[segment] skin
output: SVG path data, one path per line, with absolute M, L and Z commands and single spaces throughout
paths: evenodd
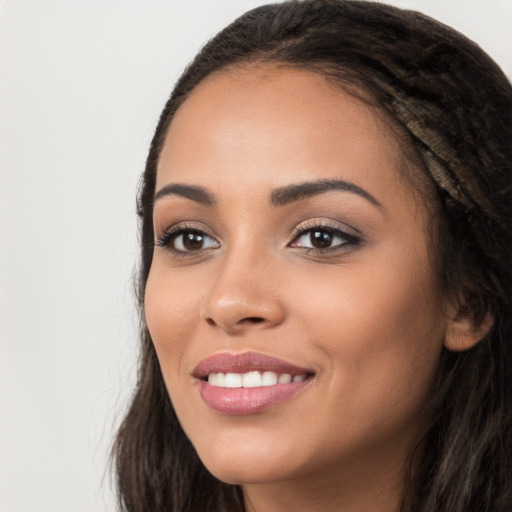
M 156 240 L 177 223 L 205 231 L 204 247 L 182 254 L 157 244 L 146 288 L 145 309 L 148 324 L 170 396 L 181 423 L 206 467 L 220 480 L 242 485 L 248 511 L 394 511 L 402 493 L 403 465 L 421 425 L 421 418 L 442 348 L 454 328 L 448 319 L 428 247 L 429 218 L 415 188 L 400 176 L 400 146 L 393 132 L 373 109 L 316 74 L 307 71 L 268 67 L 214 73 L 198 85 L 179 109 L 169 129 L 158 165 L 156 192 L 171 184 L 202 186 L 217 200 L 209 206 L 176 194 L 164 194 L 155 201 L 154 222 Z M 243 416 L 226 416 L 210 410 L 200 397 L 192 371 L 203 358 L 222 351 L 264 353 L 313 370 L 314 378 L 295 396 L 261 413 Z M 318 180 L 347 180 L 370 194 L 378 204 L 352 191 L 333 190 L 278 206 L 270 205 L 271 194 L 276 188 Z M 298 227 L 326 224 L 358 237 L 356 244 L 337 237 L 329 250 L 312 249 L 309 234 L 296 235 Z M 183 238 L 174 240 L 175 249 Z

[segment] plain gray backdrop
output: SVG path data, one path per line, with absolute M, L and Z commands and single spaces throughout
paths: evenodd
M 106 512 L 115 510 L 106 464 L 114 430 L 124 411 L 134 383 L 137 349 L 136 318 L 131 278 L 137 259 L 135 204 L 136 187 L 157 118 L 176 78 L 204 41 L 243 11 L 266 2 L 245 0 L 0 0 L 0 419 L 0 512 Z M 450 24 L 477 41 L 512 76 L 512 0 L 388 0 L 395 5 L 420 10 Z

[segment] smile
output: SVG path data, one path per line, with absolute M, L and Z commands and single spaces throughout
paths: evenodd
M 222 353 L 211 356 L 200 362 L 193 373 L 197 383 L 200 396 L 206 405 L 215 412 L 227 415 L 246 415 L 262 412 L 297 394 L 309 384 L 314 376 L 314 372 L 294 365 L 285 361 L 261 354 L 247 353 L 236 354 L 228 353 Z
M 259 372 L 261 371 L 251 371 L 244 373 L 210 373 L 208 376 L 208 384 L 212 386 L 227 388 L 251 388 L 273 386 L 280 384 L 288 384 L 292 382 L 301 382 L 308 376 L 304 374 L 294 375 L 287 373 L 283 373 L 279 374 L 272 371 Z

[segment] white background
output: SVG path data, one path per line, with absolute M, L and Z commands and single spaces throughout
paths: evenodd
M 114 429 L 122 414 L 134 383 L 137 340 L 131 278 L 137 256 L 135 205 L 136 187 L 157 118 L 174 81 L 201 44 L 232 19 L 249 8 L 266 2 L 252 0 L 0 0 L 0 417 L 0 512 L 105 512 L 114 510 L 113 494 L 109 484 L 107 460 Z M 482 45 L 512 77 L 512 0 L 396 0 L 388 3 L 421 10 L 461 30 Z

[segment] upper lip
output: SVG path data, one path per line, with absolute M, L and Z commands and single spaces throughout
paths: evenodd
M 296 375 L 313 374 L 314 372 L 309 369 L 301 367 L 280 359 L 260 353 L 248 352 L 239 353 L 221 352 L 210 356 L 200 361 L 198 365 L 193 369 L 192 375 L 199 379 L 204 379 L 211 373 L 243 373 L 251 371 L 272 371 L 276 373 Z

